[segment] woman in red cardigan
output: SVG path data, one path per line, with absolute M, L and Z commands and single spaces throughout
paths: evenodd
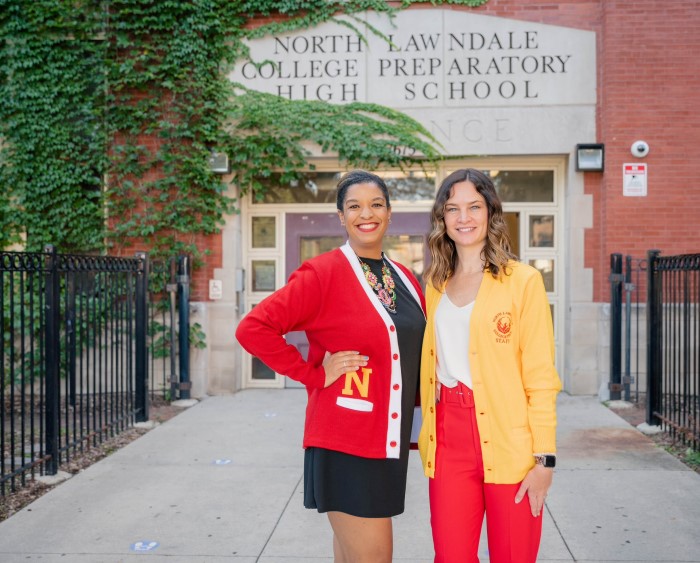
M 274 370 L 306 385 L 308 396 L 304 437 L 304 506 L 327 514 L 334 533 L 334 554 L 336 563 L 391 563 L 393 547 L 391 517 L 403 512 L 410 437 L 420 364 L 420 352 L 425 324 L 424 301 L 420 285 L 407 268 L 386 258 L 381 247 L 391 216 L 389 193 L 384 181 L 373 173 L 357 170 L 342 176 L 337 187 L 338 218 L 349 234 L 346 245 L 305 262 L 290 277 L 287 284 L 257 305 L 240 323 L 235 335 L 242 346 Z M 305 331 L 310 347 L 306 361 L 295 347 L 286 343 L 284 334 L 294 331 Z

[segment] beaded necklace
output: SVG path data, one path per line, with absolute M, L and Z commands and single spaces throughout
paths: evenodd
M 396 299 L 395 282 L 392 276 L 389 268 L 382 252 L 382 283 L 380 283 L 376 275 L 371 270 L 369 265 L 367 264 L 358 256 L 359 261 L 366 280 L 378 297 L 383 306 L 392 314 L 396 314 Z

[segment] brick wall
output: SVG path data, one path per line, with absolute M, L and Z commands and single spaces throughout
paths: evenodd
M 610 253 L 616 252 L 641 257 L 651 248 L 661 249 L 663 254 L 700 253 L 700 236 L 695 226 L 700 210 L 700 191 L 695 182 L 693 153 L 700 144 L 700 123 L 696 111 L 700 95 L 700 65 L 696 54 L 700 51 L 700 14 L 697 3 L 691 0 L 667 2 L 649 1 L 606 1 L 604 5 L 600 87 L 599 124 L 600 140 L 606 144 L 606 170 L 598 186 L 589 185 L 595 197 L 595 225 L 586 238 L 586 265 L 595 267 L 595 300 L 604 301 L 608 291 L 607 275 Z M 622 164 L 628 162 L 646 162 L 648 166 L 648 197 L 622 197 Z M 638 159 L 629 154 L 632 142 L 642 139 L 650 145 L 650 152 L 646 158 Z
M 195 269 L 191 281 L 191 301 L 208 301 L 209 280 L 214 278 L 214 269 L 222 267 L 222 237 L 219 233 L 218 235 L 202 236 L 196 237 L 196 245 L 202 251 L 206 251 L 207 255 L 203 256 L 205 263 L 203 266 Z
M 594 302 L 609 301 L 609 266 L 611 252 L 644 257 L 648 249 L 657 248 L 667 255 L 700 252 L 700 234 L 695 226 L 700 212 L 700 189 L 697 185 L 695 152 L 700 146 L 700 119 L 697 112 L 700 101 L 700 12 L 697 0 L 618 0 L 543 2 L 523 0 L 490 0 L 486 5 L 475 9 L 477 13 L 596 31 L 598 35 L 598 137 L 597 141 L 605 143 L 605 173 L 585 173 L 585 190 L 594 200 L 593 226 L 585 235 L 585 266 L 594 269 Z M 648 195 L 644 197 L 623 197 L 623 163 L 648 163 Z M 650 146 L 649 155 L 643 159 L 633 158 L 629 149 L 635 140 L 645 140 Z

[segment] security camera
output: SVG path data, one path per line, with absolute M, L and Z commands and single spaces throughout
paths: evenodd
M 631 147 L 631 154 L 636 157 L 640 158 L 644 157 L 648 155 L 650 149 L 648 144 L 645 141 L 639 140 L 633 143 Z

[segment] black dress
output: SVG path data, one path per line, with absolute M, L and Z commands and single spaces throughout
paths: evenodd
M 394 269 L 390 266 L 396 289 L 397 297 L 395 314 L 389 313 L 396 327 L 403 383 L 402 396 L 401 443 L 399 459 L 374 459 L 361 457 L 323 448 L 312 447 L 305 449 L 304 472 L 304 506 L 321 512 L 338 511 L 356 516 L 374 518 L 394 516 L 403 513 L 411 429 L 420 369 L 420 355 L 425 325 L 425 317 L 419 303 L 415 300 Z M 381 281 L 382 260 L 362 258 Z

